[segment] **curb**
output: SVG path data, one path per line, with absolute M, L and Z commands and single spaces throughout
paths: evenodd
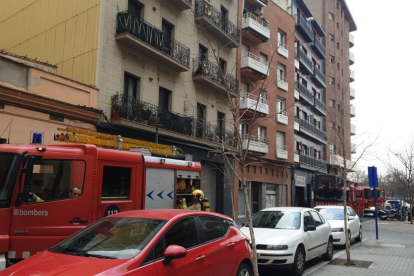
M 307 270 L 303 273 L 303 276 L 307 276 L 312 274 L 312 273 L 326 265 L 327 265 L 332 261 L 344 254 L 346 254 L 346 249 L 344 249 L 334 254 L 334 255 L 332 260 L 330 261 L 322 261 L 316 265 L 313 266 Z M 361 242 L 352 244 L 350 249 L 352 250 L 352 249 L 360 246 L 370 238 L 363 238 Z

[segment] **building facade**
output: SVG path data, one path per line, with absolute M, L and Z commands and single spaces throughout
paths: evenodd
M 355 72 L 349 68 L 355 62 L 353 53 L 349 50 L 354 46 L 354 40 L 351 32 L 356 31 L 357 27 L 347 4 L 345 0 L 304 0 L 307 4 L 317 20 L 322 23 L 322 27 L 326 34 L 325 44 L 326 50 L 326 61 L 325 61 L 327 81 L 326 94 L 327 107 L 328 165 L 328 172 L 329 174 L 342 176 L 345 158 L 347 171 L 351 171 L 355 170 L 355 165 L 351 157 L 352 153 L 356 152 L 355 144 L 351 143 L 351 137 L 356 134 L 356 128 L 351 122 L 351 118 L 355 117 L 355 107 L 351 104 L 351 100 L 355 98 L 355 90 L 351 87 L 351 83 L 355 81 Z
M 174 145 L 203 165 L 202 187 L 210 202 L 212 210 L 232 215 L 232 203 L 231 196 L 232 176 L 227 167 L 227 162 L 217 156 L 217 149 L 222 148 L 223 142 L 229 150 L 235 146 L 233 117 L 227 106 L 238 94 L 238 81 L 236 77 L 236 59 L 237 49 L 240 45 L 240 30 L 237 26 L 238 2 L 217 0 L 141 0 L 96 0 L 80 1 L 76 4 L 67 1 L 58 6 L 55 0 L 33 0 L 24 3 L 20 2 L 11 4 L 9 10 L 0 12 L 0 33 L 3 37 L 0 47 L 19 54 L 47 61 L 57 65 L 57 73 L 91 85 L 96 85 L 99 89 L 98 107 L 103 110 L 105 117 L 98 126 L 98 131 L 154 142 L 157 136 L 159 143 Z M 22 32 L 11 31 L 16 24 Z
M 240 23 L 242 34 L 241 46 L 238 53 L 240 57 L 239 74 L 240 82 L 239 115 L 241 119 L 240 129 L 243 150 L 247 151 L 246 170 L 246 178 L 249 197 L 250 207 L 253 214 L 267 207 L 282 206 L 291 206 L 290 196 L 291 192 L 291 167 L 294 163 L 293 143 L 294 139 L 294 38 L 294 18 L 287 12 L 271 1 L 253 0 L 242 0 L 240 6 Z M 242 185 L 236 176 L 233 185 L 236 218 L 242 218 L 247 215 Z M 235 162 L 236 175 L 241 175 L 240 163 Z

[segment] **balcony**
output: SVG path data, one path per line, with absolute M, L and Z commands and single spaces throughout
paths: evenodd
M 277 79 L 277 87 L 285 91 L 288 91 L 288 83 L 286 78 L 282 76 L 278 76 Z
M 231 48 L 238 48 L 240 45 L 240 31 L 235 24 L 231 23 L 228 19 L 223 17 L 220 11 L 219 11 L 213 6 L 205 0 L 195 0 L 195 21 L 199 24 L 204 28 L 216 36 L 226 45 Z
M 257 81 L 262 80 L 267 78 L 269 74 L 269 66 L 268 61 L 264 59 L 249 52 L 245 53 L 241 53 L 241 72 L 242 76 L 252 81 Z
M 300 162 L 300 167 L 304 167 L 310 169 L 316 169 L 322 172 L 326 172 L 327 168 L 327 165 L 325 160 L 316 158 L 313 156 L 308 155 L 303 153 L 300 153 L 299 158 Z
M 324 74 L 320 69 L 315 66 L 313 74 L 311 76 L 312 78 L 318 86 L 320 88 L 326 88 L 326 78 Z
M 350 117 L 355 117 L 356 116 L 355 111 L 355 107 L 352 105 L 350 105 Z
M 288 159 L 288 154 L 287 147 L 283 145 L 277 145 L 276 152 L 276 157 L 280 159 Z
M 129 128 L 155 132 L 154 124 L 157 124 L 161 129 L 169 131 L 167 135 L 172 136 L 175 135 L 171 133 L 182 134 L 177 136 L 178 137 L 197 142 L 198 138 L 217 143 L 224 143 L 230 146 L 235 147 L 237 144 L 234 132 L 222 130 L 215 126 L 210 124 L 203 124 L 202 128 L 196 128 L 196 120 L 194 117 L 184 116 L 182 114 L 170 111 L 149 103 L 138 100 L 126 98 L 119 95 L 114 95 L 111 99 L 111 123 L 115 125 Z
M 299 70 L 300 69 L 300 65 L 299 58 L 298 56 L 295 56 L 295 62 L 294 60 L 295 66 L 295 68 Z
M 247 13 L 243 15 L 242 26 L 243 38 L 245 38 L 251 41 L 256 44 L 264 43 L 267 42 L 270 37 L 270 33 L 269 24 L 267 21 L 262 18 L 260 18 L 255 15 L 251 13 Z
M 299 82 L 296 82 L 299 92 L 300 97 L 303 101 L 304 99 L 304 103 L 309 105 L 312 106 L 314 105 L 314 96 L 312 92 L 308 90 L 306 86 Z
M 326 55 L 326 50 L 323 44 L 319 38 L 316 38 L 312 44 L 311 45 L 314 50 L 318 55 L 321 59 L 325 59 Z
M 355 80 L 355 72 L 352 70 L 350 70 L 350 82 L 354 82 Z
M 250 93 L 242 93 L 240 97 L 240 110 L 243 115 L 251 115 L 255 114 L 258 116 L 264 116 L 269 114 L 269 106 L 267 100 L 267 99 L 258 96 Z
M 332 153 L 331 153 L 329 157 L 330 158 L 329 163 L 330 165 L 338 167 L 344 168 L 345 166 L 344 158 L 342 156 Z M 346 159 L 346 167 L 349 173 L 350 172 L 355 172 L 356 170 L 355 162 L 354 162 L 350 160 Z
M 300 161 L 300 155 L 299 154 L 295 152 L 294 155 L 294 161 L 295 163 L 299 163 Z
M 355 89 L 354 88 L 350 88 L 350 99 L 353 100 L 355 99 Z
M 215 65 L 207 60 L 199 58 L 195 58 L 197 59 L 193 59 L 193 80 L 222 93 L 226 96 L 229 92 L 231 97 L 237 97 L 238 93 L 238 83 L 237 79 L 233 76 L 227 73 L 223 76 L 219 67 Z
M 279 41 L 278 44 L 278 53 L 286 58 L 288 58 L 289 54 L 288 48 L 286 44 L 282 42 Z
M 276 119 L 278 123 L 279 121 L 279 123 L 287 125 L 288 123 L 288 117 L 286 111 L 278 111 L 277 114 Z
M 351 153 L 353 154 L 357 153 L 357 145 L 355 143 L 351 143 Z
M 299 83 L 295 82 L 294 94 L 294 98 L 298 100 L 300 99 L 300 98 L 299 94 L 300 96 L 298 84 Z
M 299 131 L 300 128 L 299 119 L 296 115 L 295 117 L 294 124 L 294 130 Z
M 117 13 L 117 22 L 115 39 L 120 42 L 131 47 L 160 62 L 179 72 L 189 71 L 190 49 L 172 38 L 164 35 L 162 31 L 156 28 L 142 19 L 127 11 Z
M 175 6 L 181 10 L 184 10 L 191 9 L 192 5 L 192 0 L 171 0 L 171 3 L 175 5 Z
M 326 106 L 324 102 L 319 99 L 315 97 L 315 110 L 321 115 L 326 116 Z
M 248 150 L 256 153 L 263 154 L 267 154 L 268 152 L 268 142 L 266 138 L 261 138 L 253 136 L 248 135 L 244 135 L 242 138 L 242 149 L 244 150 Z
M 349 53 L 349 57 L 350 65 L 353 65 L 355 62 L 355 57 L 354 53 L 350 52 Z
M 299 120 L 300 128 L 300 132 L 301 132 L 325 144 L 326 144 L 326 141 L 327 137 L 325 132 L 317 127 L 313 124 L 308 121 L 301 118 Z
M 299 54 L 300 68 L 304 73 L 305 74 L 312 74 L 313 72 L 313 65 L 312 61 L 302 49 L 299 49 Z
M 354 45 L 354 38 L 353 34 L 349 33 L 349 48 L 352 48 Z
M 312 28 L 310 24 L 303 16 L 299 15 L 297 15 L 295 19 L 296 19 L 296 29 L 300 31 L 307 43 L 308 42 L 312 42 L 314 38 L 314 34 Z
M 248 3 L 253 5 L 257 4 L 263 7 L 266 7 L 268 4 L 268 0 L 244 0 Z
M 351 136 L 356 135 L 356 126 L 352 124 L 351 125 Z

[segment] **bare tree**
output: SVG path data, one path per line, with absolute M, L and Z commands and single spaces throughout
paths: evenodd
M 401 149 L 397 150 L 389 150 L 388 159 L 384 162 L 386 166 L 388 172 L 394 179 L 398 183 L 402 185 L 402 186 L 407 192 L 410 204 L 410 209 L 413 208 L 413 199 L 414 185 L 413 181 L 414 173 L 414 140 L 412 134 L 410 139 L 404 143 Z M 409 215 L 410 220 L 413 225 L 412 211 L 410 210 Z

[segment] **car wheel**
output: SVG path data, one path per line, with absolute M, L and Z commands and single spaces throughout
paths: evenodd
M 305 266 L 305 253 L 302 247 L 298 247 L 296 251 L 294 261 L 293 266 L 291 270 L 291 274 L 295 276 L 299 276 L 303 275 L 304 270 Z
M 327 247 L 327 251 L 326 253 L 322 255 L 323 260 L 327 261 L 331 261 L 333 258 L 333 242 L 331 238 L 330 237 L 328 243 Z
M 387 208 L 385 209 L 390 210 L 390 207 L 388 206 L 385 207 Z
M 252 276 L 252 272 L 250 267 L 245 263 L 242 263 L 239 267 L 237 272 L 236 275 L 237 276 Z
M 357 238 L 356 237 L 356 242 L 362 242 L 362 227 L 360 227 L 359 230 L 359 234 Z
M 387 218 L 387 216 L 385 215 L 381 216 L 380 215 L 380 220 L 386 220 Z
M 349 247 L 350 247 L 352 243 L 352 238 L 351 233 L 348 229 L 348 237 Z

